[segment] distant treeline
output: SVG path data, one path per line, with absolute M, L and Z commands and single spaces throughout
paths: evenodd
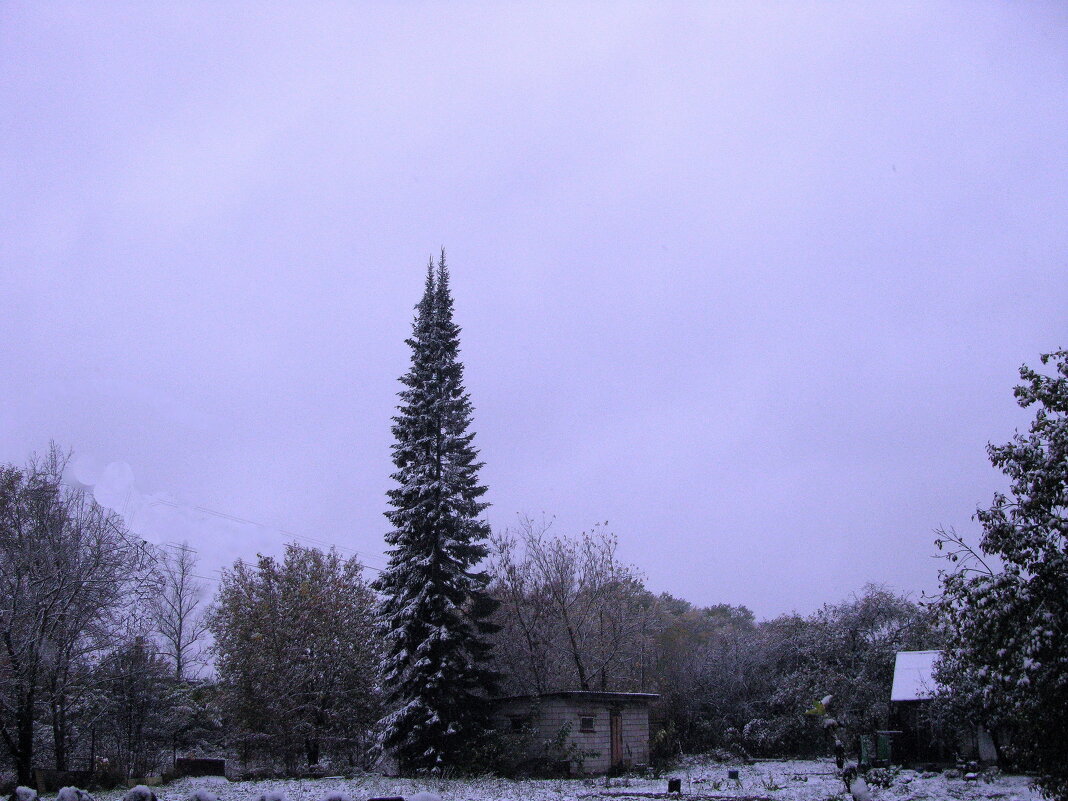
M 168 772 L 176 755 L 229 756 L 251 773 L 345 772 L 369 767 L 382 709 L 375 599 L 357 561 L 293 543 L 279 560 L 266 557 L 225 570 L 216 596 L 208 599 L 191 548 L 153 548 L 129 532 L 121 519 L 61 480 L 67 459 L 54 446 L 44 458 L 0 469 L 0 589 L 7 600 L 0 619 L 0 678 L 2 753 L 20 783 L 30 783 L 32 767 L 93 771 L 99 783 Z M 501 692 L 523 694 L 568 689 L 658 692 L 661 698 L 654 710 L 654 744 L 659 754 L 725 749 L 753 754 L 812 755 L 827 746 L 804 712 L 816 697 L 835 692 L 856 729 L 884 726 L 895 651 L 936 646 L 941 642 L 930 610 L 878 586 L 806 617 L 794 614 L 759 623 L 741 606 L 696 607 L 681 599 L 648 591 L 638 570 L 617 560 L 615 539 L 601 527 L 576 536 L 556 536 L 547 524 L 524 519 L 516 530 L 493 536 L 486 565 L 494 600 L 493 663 L 503 678 Z

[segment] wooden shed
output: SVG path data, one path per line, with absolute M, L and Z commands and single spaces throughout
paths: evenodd
M 951 759 L 953 755 L 953 736 L 947 737 L 932 724 L 926 713 L 931 699 L 940 689 L 934 678 L 934 666 L 942 651 L 936 650 L 920 651 L 903 651 L 896 654 L 890 701 L 890 719 L 891 729 L 895 730 L 893 745 L 894 760 L 903 764 L 922 763 L 940 763 Z
M 587 691 L 567 691 L 538 695 L 512 696 L 496 700 L 496 716 L 499 729 L 528 730 L 532 733 L 531 758 L 543 755 L 533 752 L 563 734 L 574 753 L 582 752 L 582 758 L 571 762 L 569 770 L 575 773 L 606 773 L 649 764 L 649 705 L 660 696 L 655 694 Z
M 931 722 L 928 712 L 931 699 L 942 689 L 934 677 L 935 665 L 942 652 L 938 650 L 897 652 L 890 699 L 890 723 L 896 734 L 893 747 L 896 761 L 904 763 L 944 763 L 953 761 L 956 753 L 991 763 L 997 762 L 997 748 L 990 734 L 982 727 L 960 726 L 957 730 L 942 731 Z

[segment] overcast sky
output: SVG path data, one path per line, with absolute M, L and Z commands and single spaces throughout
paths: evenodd
M 1003 483 L 985 458 L 985 443 L 1005 441 L 1030 418 L 1011 398 L 1019 365 L 1068 342 L 1068 6 L 1062 3 L 381 3 L 5 3 L 0 8 L 0 461 L 20 463 L 53 439 L 76 452 L 76 476 L 151 542 L 186 540 L 202 552 L 204 575 L 237 558 L 277 552 L 294 534 L 356 550 L 380 567 L 392 415 L 427 257 L 446 246 L 493 526 L 512 526 L 520 513 L 555 515 L 561 534 L 609 521 L 623 557 L 646 571 L 649 587 L 702 603 L 746 603 L 761 617 L 842 600 L 872 581 L 915 593 L 935 588 L 934 527 L 976 531 L 971 515 Z

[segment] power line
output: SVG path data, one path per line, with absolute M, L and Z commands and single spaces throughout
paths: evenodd
M 195 550 L 187 545 L 189 544 L 182 544 L 171 542 L 165 542 L 162 544 L 166 547 L 172 548 L 176 550 L 188 552 L 195 552 Z
M 228 513 L 202 506 L 189 506 L 160 498 L 151 500 L 150 505 L 157 503 L 180 509 L 187 508 L 234 522 L 279 532 L 292 538 L 343 551 L 348 551 L 358 557 L 362 556 L 360 551 L 348 546 L 343 546 L 324 540 L 303 535 L 275 526 L 269 525 Z M 383 569 L 366 564 L 365 557 L 361 561 L 361 567 L 378 573 L 383 573 Z M 173 543 L 167 543 L 170 547 L 183 548 Z M 199 553 L 197 549 L 185 546 L 188 550 Z M 385 556 L 371 555 L 375 558 L 385 559 Z M 219 579 L 207 579 L 215 581 Z
M 303 535 L 275 526 L 269 525 L 228 513 L 202 506 L 191 506 L 160 498 L 153 498 L 148 504 L 149 506 L 160 504 L 179 509 L 187 508 L 230 521 L 278 532 L 294 539 L 312 543 L 342 551 L 347 551 L 359 558 L 362 568 L 381 574 L 384 569 L 367 564 L 365 559 L 372 558 L 389 562 L 385 555 L 371 554 L 361 555 L 361 552 L 348 546 L 344 546 L 324 540 Z M 184 550 L 199 554 L 198 550 L 185 544 L 166 542 L 164 546 L 180 550 Z M 219 578 L 196 575 L 201 579 L 219 582 Z M 123 505 L 124 512 L 128 505 L 131 491 L 128 491 Z M 212 569 L 221 575 L 223 571 L 217 568 Z M 142 537 L 135 535 L 145 543 L 150 544 Z

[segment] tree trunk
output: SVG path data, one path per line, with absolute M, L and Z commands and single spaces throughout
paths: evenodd
M 55 770 L 62 771 L 67 771 L 67 762 L 65 705 L 61 700 L 58 704 L 53 700 L 52 707 L 52 725 L 55 762 Z
M 33 715 L 35 698 L 32 692 L 24 697 L 17 712 L 17 753 L 14 754 L 17 780 L 20 785 L 32 786 L 32 767 L 34 752 L 34 722 Z
M 1012 761 L 1006 757 L 999 742 L 999 727 L 989 726 L 986 729 L 994 748 L 997 765 L 1003 771 L 1013 770 L 1017 767 Z
M 569 623 L 566 628 L 569 639 L 572 658 L 576 668 L 581 690 L 586 691 L 590 689 L 588 680 L 581 656 L 581 651 L 575 633 Z

